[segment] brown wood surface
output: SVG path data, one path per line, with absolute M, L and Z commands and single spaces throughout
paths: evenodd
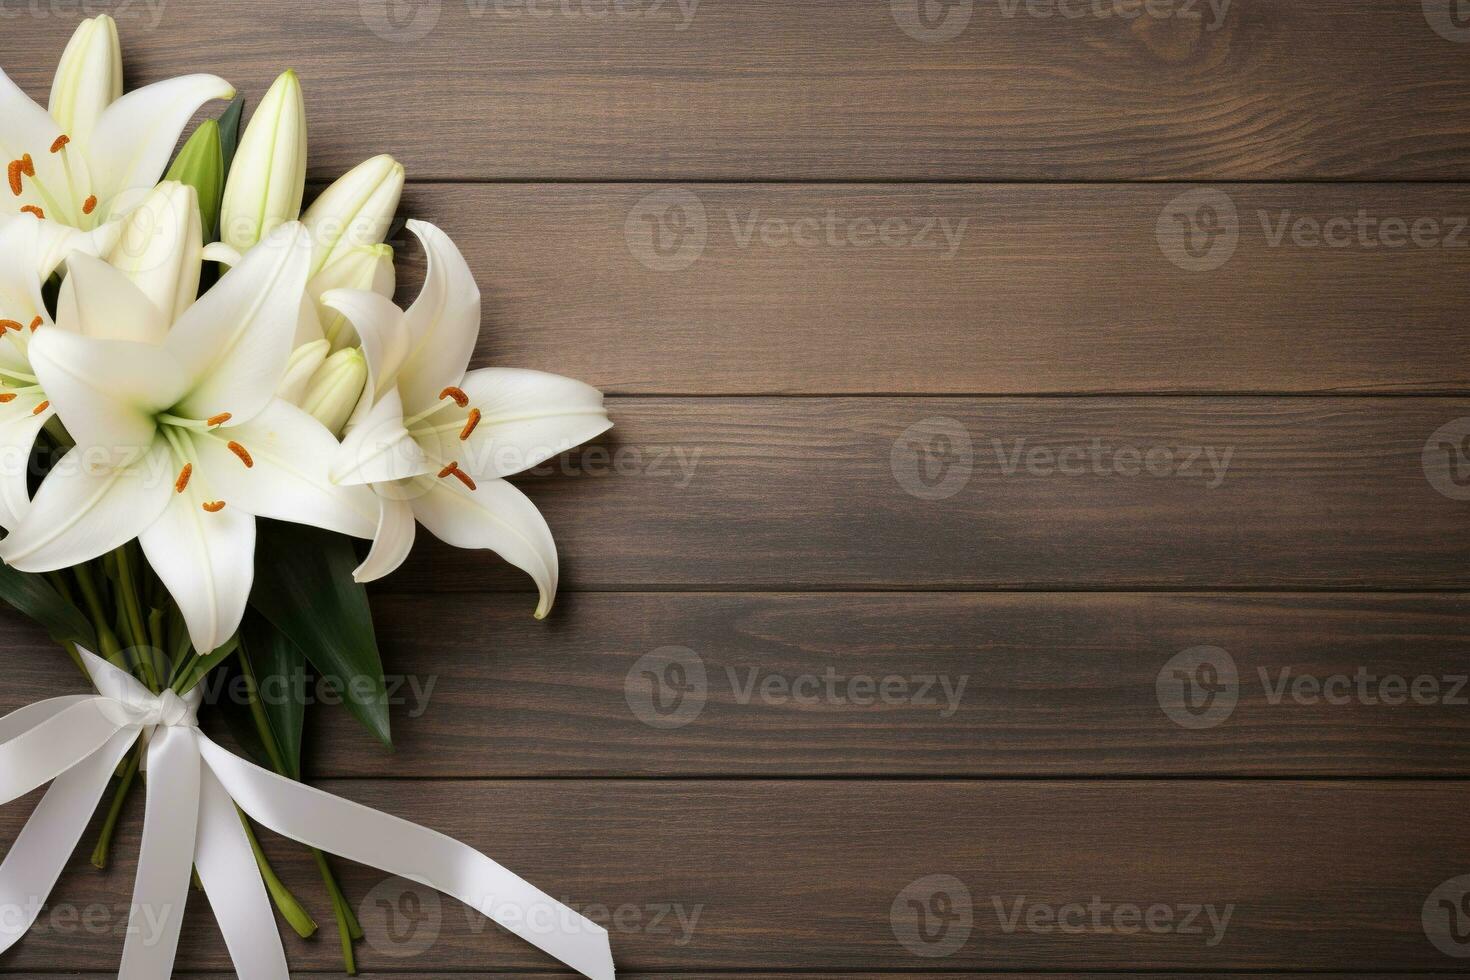
M 565 589 L 1078 588 L 1457 588 L 1470 584 L 1468 504 L 1440 494 L 1425 475 L 1424 446 L 1443 425 L 1470 414 L 1470 402 L 1461 399 L 1101 398 L 997 399 L 619 399 L 610 400 L 617 427 L 600 444 L 573 452 L 522 483 L 550 521 L 565 558 Z M 525 578 L 492 558 L 469 556 L 424 541 L 406 567 L 382 585 L 390 591 L 527 587 Z M 1446 476 L 1449 457 L 1436 448 L 1430 455 L 1435 473 Z M 970 439 L 970 470 L 966 477 L 961 432 Z M 954 492 L 940 500 L 911 495 L 915 487 L 925 493 Z M 1153 475 L 1138 461 L 1156 452 Z
M 403 213 L 442 222 L 472 262 L 488 298 L 479 354 L 483 363 L 532 367 L 575 376 L 611 392 L 710 394 L 1197 392 L 1452 392 L 1470 387 L 1470 365 L 1452 355 L 1464 338 L 1463 284 L 1470 275 L 1470 190 L 1460 185 L 1220 185 L 1238 222 L 1235 250 L 1216 252 L 1219 268 L 1180 267 L 1177 213 L 1192 214 L 1194 186 L 858 185 L 495 185 L 417 186 L 407 196 Z M 420 246 L 406 233 L 395 241 L 407 269 L 420 263 Z M 653 253 L 649 222 L 670 235 L 665 253 Z M 1419 245 L 1394 222 L 1421 223 Z
M 893 4 L 912 15 L 918 1 L 660 0 L 425 0 L 413 3 L 258 0 L 232 7 L 178 0 L 148 6 L 139 0 L 125 26 L 132 76 L 143 80 L 208 69 L 257 94 L 286 65 L 302 70 L 310 97 L 315 176 L 333 175 L 375 152 L 395 152 L 419 179 L 1180 179 L 1463 178 L 1470 159 L 1470 64 L 1463 47 L 1433 32 L 1418 0 L 1236 0 L 1219 19 L 1206 1 L 1168 6 L 1196 17 L 1061 17 L 1052 1 L 959 0 L 954 13 L 972 12 L 964 31 L 948 42 L 926 43 L 901 31 Z M 27 86 L 42 90 L 76 15 L 67 4 L 67 15 L 8 19 L 7 67 Z
M 1470 416 L 1464 289 L 1470 233 L 1470 61 L 1449 0 L 1233 0 L 1151 0 L 1165 16 L 1094 16 L 1093 0 L 952 0 L 928 14 L 970 17 L 950 41 L 913 35 L 918 0 L 355 0 L 168 3 L 0 5 L 0 67 L 43 100 L 57 55 L 81 15 L 118 14 L 131 85 L 202 69 L 229 77 L 256 103 L 276 72 L 294 66 L 307 86 L 316 185 L 374 153 L 394 152 L 411 172 L 402 214 L 441 223 L 462 246 L 487 296 L 477 363 L 541 368 L 580 377 L 612 393 L 613 433 L 519 481 L 550 519 L 564 564 L 558 609 L 538 624 L 521 573 L 429 542 L 372 596 L 387 670 L 399 683 L 395 755 L 383 753 L 336 707 L 313 708 L 307 766 L 324 788 L 456 835 L 594 916 L 612 915 L 615 957 L 632 980 L 930 977 L 1215 977 L 1466 972 L 1427 939 L 1421 913 L 1437 885 L 1470 871 L 1465 690 L 1470 501 L 1461 499 L 1441 426 Z M 363 868 L 342 869 L 370 933 L 358 957 L 378 977 L 552 975 L 552 961 L 446 900 L 427 934 L 402 888 Z M 133 799 L 105 875 L 86 864 L 90 834 L 37 930 L 0 959 L 0 974 L 46 976 L 116 970 L 142 815 Z M 1225 935 L 1004 931 L 992 901 L 1047 906 L 1076 902 L 1236 906 Z M 957 705 L 794 703 L 740 685 L 827 675 L 968 678 Z M 0 711 L 81 688 L 71 666 L 37 628 L 0 615 Z M 1226 650 L 1239 672 L 1238 704 L 1216 725 L 1174 722 L 1159 688 L 1178 655 L 1203 646 Z M 904 944 L 904 888 L 935 874 L 957 877 L 974 907 L 973 933 L 946 955 Z M 279 871 L 324 923 L 317 940 L 287 939 L 294 973 L 341 973 L 321 882 L 304 852 L 266 835 Z M 704 705 L 682 725 L 642 708 L 670 655 L 705 669 Z M 1224 198 L 1239 222 L 1234 248 L 1192 259 L 1174 228 Z M 196 895 L 185 928 L 179 975 L 229 968 L 217 931 Z M 1223 474 L 1198 457 L 1185 477 L 1116 472 L 1113 450 L 1169 450 L 1176 465 L 1196 447 L 1231 453 Z M 1309 681 L 1363 674 L 1377 699 L 1325 704 Z M 1435 703 L 1382 704 L 1384 678 L 1434 681 Z M 1105 446 L 1106 472 L 1053 473 L 1054 454 Z M 30 805 L 0 810 L 0 842 L 12 841 Z M 417 245 L 397 236 L 408 294 L 417 275 Z M 1384 221 L 1429 228 L 1406 244 Z M 1284 670 L 1309 685 L 1274 698 Z
M 620 967 L 628 971 L 809 969 L 841 972 L 938 967 L 942 970 L 1266 970 L 1285 959 L 1301 970 L 1444 969 L 1446 959 L 1425 940 L 1420 912 L 1432 890 L 1470 864 L 1462 816 L 1470 791 L 1463 782 L 1115 782 L 523 781 L 396 784 L 327 780 L 324 788 L 458 836 L 577 906 L 611 922 Z M 363 969 L 545 969 L 552 961 L 450 902 L 417 908 L 379 873 L 349 867 L 342 876 L 380 945 L 360 948 Z M 1201 913 L 1204 934 L 1004 930 L 994 900 L 1010 915 L 1024 896 L 1024 907 L 1100 901 L 1112 904 L 1234 907 L 1219 942 Z M 955 878 L 970 893 L 974 926 L 965 944 L 938 962 L 912 954 L 889 915 L 909 885 L 937 873 Z M 47 919 L 10 957 L 10 966 L 27 970 L 64 960 L 73 969 L 107 969 L 118 961 L 114 941 L 78 941 L 80 918 Z M 126 905 L 137 838 L 131 820 L 110 875 L 79 871 L 65 879 L 54 905 L 99 912 Z M 200 907 L 185 926 L 180 969 L 227 969 L 225 950 Z M 320 895 L 313 866 L 300 849 L 283 849 L 278 870 L 307 897 Z M 287 942 L 294 965 L 329 969 L 338 952 L 330 936 L 316 942 Z M 21 813 L 8 807 L 0 822 L 12 834 Z
M 396 751 L 390 755 L 347 717 L 326 687 L 308 687 L 316 711 L 308 737 L 308 770 L 313 776 L 438 777 L 902 776 L 1077 775 L 1465 776 L 1470 773 L 1470 699 L 1464 641 L 1470 602 L 1463 595 L 819 594 L 573 594 L 549 623 L 534 622 L 519 595 L 384 596 L 376 607 L 392 698 Z M 1178 654 L 1205 645 L 1224 650 L 1238 671 L 1237 704 L 1204 728 L 1184 727 L 1162 708 L 1157 685 Z M 39 629 L 6 628 L 0 643 L 22 661 L 0 693 L 0 712 L 83 686 L 70 663 L 49 649 Z M 670 654 L 705 671 L 684 714 L 672 698 L 654 711 L 652 696 Z M 210 686 L 210 700 L 239 700 L 237 688 Z

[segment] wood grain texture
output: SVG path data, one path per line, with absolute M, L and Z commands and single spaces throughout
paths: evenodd
M 1373 589 L 1462 588 L 1470 582 L 1463 556 L 1470 541 L 1465 502 L 1441 495 L 1425 476 L 1424 447 L 1441 427 L 1470 413 L 1470 402 L 1450 399 L 1105 398 L 1069 399 L 639 399 L 612 399 L 615 428 L 603 442 L 551 462 L 522 484 L 546 514 L 566 559 L 561 583 L 569 590 L 716 588 L 774 590 L 881 588 L 1143 589 L 1241 587 Z M 527 587 L 525 581 L 493 558 L 463 554 L 422 539 L 410 563 L 382 586 L 394 591 Z M 1459 439 L 1430 451 L 1431 472 L 1447 487 Z
M 1462 47 L 1434 33 L 1419 4 L 1395 0 L 1236 0 L 1221 19 L 1204 0 L 1187 9 L 1200 17 L 1093 17 L 1084 3 L 1082 17 L 1059 17 L 1056 3 L 962 2 L 938 9 L 969 20 L 955 39 L 931 44 L 903 32 L 898 21 L 915 19 L 916 0 L 853 4 L 838 0 L 645 0 L 609 6 L 596 0 L 303 4 L 290 0 L 257 0 L 238 16 L 222 16 L 218 4 L 175 0 L 161 5 L 134 4 L 123 24 L 130 76 L 139 83 L 199 69 L 223 74 L 258 100 L 274 74 L 289 66 L 302 72 L 311 101 L 314 175 L 333 175 L 376 151 L 399 154 L 417 179 L 1126 179 L 1463 178 L 1470 160 L 1470 68 Z M 80 12 L 7 21 L 25 43 L 6 45 L 4 66 L 32 92 L 45 92 L 52 66 Z
M 465 252 L 487 296 L 478 363 L 531 367 L 574 376 L 614 393 L 729 394 L 1188 392 L 1459 392 L 1470 388 L 1470 369 L 1453 352 L 1464 338 L 1462 285 L 1470 271 L 1470 188 L 1408 185 L 1036 186 L 544 185 L 417 186 L 410 188 L 401 213 L 440 222 Z M 1184 235 L 1206 250 L 1200 206 L 1235 209 L 1236 238 L 1222 238 L 1200 265 L 1183 250 Z M 421 247 L 406 233 L 396 240 L 406 279 L 415 282 Z
M 418 782 L 410 793 L 382 783 L 328 782 L 325 788 L 454 834 L 611 925 L 617 963 L 626 971 L 719 970 L 1161 970 L 1279 969 L 1320 970 L 1452 969 L 1457 965 L 1426 941 L 1420 911 L 1431 891 L 1470 864 L 1462 817 L 1470 791 L 1465 783 L 1243 782 L 914 782 L 902 788 L 848 781 L 622 782 L 537 780 L 475 783 Z M 448 901 L 409 921 L 400 884 L 380 887 L 384 876 L 351 867 L 342 875 L 379 944 L 361 948 L 364 970 L 545 969 L 551 961 Z M 1082 903 L 1234 907 L 1222 937 L 1212 945 L 1208 922 L 1201 933 L 1032 932 L 1023 925 L 1007 932 L 994 900 L 1010 915 L 1021 896 L 1025 906 Z M 918 956 L 901 942 L 889 914 L 911 883 L 947 874 L 964 886 L 973 909 L 973 930 L 947 958 Z M 46 920 L 0 963 L 23 971 L 65 962 L 74 970 L 114 968 L 120 942 L 102 937 L 79 939 L 77 920 Z M 116 849 L 118 864 L 107 876 L 84 872 L 64 878 L 55 908 L 126 907 L 137 827 L 131 820 Z M 180 970 L 225 970 L 225 950 L 201 907 L 185 923 Z M 288 847 L 277 858 L 282 875 L 320 908 L 320 888 L 308 857 Z M 317 942 L 289 941 L 290 958 L 299 969 L 330 969 L 338 951 L 330 935 Z M 15 834 L 21 807 L 0 812 L 4 834 Z
M 312 684 L 308 772 L 318 777 L 948 776 L 1465 776 L 1470 773 L 1470 724 L 1464 647 L 1470 601 L 1460 595 L 910 594 L 810 595 L 569 594 L 548 622 L 532 621 L 519 595 L 383 596 L 375 609 L 391 691 L 395 752 L 387 753 L 337 706 L 330 691 Z M 11 658 L 0 713 L 82 686 L 73 667 L 42 635 L 10 617 L 0 639 Z M 1175 699 L 1179 653 L 1208 645 L 1212 664 L 1234 666 L 1239 682 L 1215 714 L 1204 690 L 1196 691 L 1195 713 L 1158 694 Z M 239 693 L 223 683 L 206 687 L 211 701 L 237 698 Z

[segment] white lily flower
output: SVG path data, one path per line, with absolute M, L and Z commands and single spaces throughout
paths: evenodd
M 274 394 L 286 367 L 310 258 L 309 238 L 302 225 L 283 225 L 183 314 L 172 329 L 154 305 L 120 272 L 82 261 L 66 282 L 77 282 L 69 309 L 78 330 L 40 328 L 29 341 L 29 363 L 77 446 L 47 475 L 22 521 L 0 545 L 0 558 L 19 570 L 37 572 L 66 568 L 95 558 L 137 537 L 148 560 L 178 603 L 197 651 L 218 648 L 237 629 L 252 584 L 256 516 L 308 524 L 370 538 L 378 513 L 371 492 L 332 484 L 326 466 L 338 444 L 319 422 Z M 97 329 L 120 318 L 130 324 L 134 339 L 105 339 Z M 110 277 L 78 282 L 79 271 L 109 269 Z
M 406 313 L 372 291 L 343 291 L 326 294 L 324 303 L 350 318 L 360 334 L 368 364 L 371 406 L 353 425 L 332 463 L 331 477 L 343 484 L 369 484 L 377 491 L 380 508 L 377 533 L 366 561 L 353 573 L 359 582 L 386 576 L 403 562 L 413 544 L 416 520 L 452 547 L 493 550 L 534 578 L 540 594 L 536 615 L 544 618 L 554 600 L 559 572 L 555 543 L 542 515 L 526 497 L 505 479 L 610 429 L 601 393 L 580 382 L 540 372 L 497 368 L 466 371 L 480 328 L 480 294 L 462 254 L 439 228 L 413 220 L 408 226 L 424 245 L 429 260 L 423 291 Z
M 240 253 L 248 250 L 280 224 L 294 221 L 300 216 L 305 184 L 307 157 L 307 134 L 304 98 L 298 75 L 288 70 L 276 79 L 252 117 L 240 141 L 228 175 L 221 207 L 221 240 Z
M 193 187 L 172 181 L 162 183 L 122 221 L 122 230 L 117 242 L 107 255 L 107 261 L 126 275 L 172 323 L 197 300 L 203 260 L 203 232 L 197 193 Z
M 109 221 L 127 212 L 162 176 L 182 131 L 199 107 L 213 99 L 233 99 L 235 89 L 217 76 L 197 74 L 157 83 L 120 95 L 114 23 L 104 16 L 80 24 L 64 56 L 52 89 L 51 112 L 38 106 L 0 70 L 0 158 L 7 162 L 7 194 L 11 205 L 0 208 L 6 218 L 26 212 L 44 220 L 35 251 L 37 271 L 47 277 L 72 250 L 99 256 L 111 249 Z

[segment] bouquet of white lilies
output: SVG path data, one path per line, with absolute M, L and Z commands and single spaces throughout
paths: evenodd
M 304 212 L 307 113 L 296 74 L 281 75 L 238 136 L 243 104 L 227 81 L 206 74 L 173 79 L 124 94 L 117 25 L 101 16 L 80 25 L 60 62 L 46 110 L 0 73 L 0 154 L 8 163 L 0 204 L 0 554 L 0 598 L 45 625 L 99 693 L 55 699 L 0 719 L 0 804 L 51 783 L 45 800 L 0 867 L 0 902 L 43 902 L 93 811 L 114 788 L 93 863 L 103 867 L 121 801 L 140 779 L 150 797 L 134 906 L 184 902 L 192 868 L 210 897 L 241 976 L 286 976 L 266 895 L 296 931 L 309 936 L 317 924 L 275 876 L 253 839 L 252 819 L 313 847 L 334 909 L 348 972 L 361 931 L 322 851 L 371 862 L 448 890 L 590 976 L 612 976 L 605 933 L 463 845 L 299 785 L 304 688 L 294 681 L 314 670 L 382 741 L 389 742 L 384 679 L 363 584 L 396 570 L 409 554 L 419 524 L 453 547 L 493 550 L 534 579 L 544 617 L 557 591 L 558 560 L 550 530 L 533 504 L 506 479 L 609 429 L 600 392 L 573 380 L 521 369 L 468 369 L 480 327 L 480 294 L 465 259 L 443 230 L 419 221 L 406 223 L 428 257 L 423 287 L 406 311 L 393 304 L 396 281 L 390 235 L 405 173 L 390 156 L 371 158 L 325 189 Z M 226 753 L 196 729 L 202 680 L 217 668 L 241 676 L 248 710 L 221 710 L 255 764 Z M 168 976 L 178 929 L 151 944 L 129 935 L 122 975 Z M 572 915 L 537 935 L 489 907 L 515 897 Z M 206 120 L 175 154 L 182 130 L 209 101 L 234 100 L 218 119 Z M 25 934 L 35 915 L 0 922 L 0 952 Z

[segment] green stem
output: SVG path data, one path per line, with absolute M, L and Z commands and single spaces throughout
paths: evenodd
M 143 750 L 142 746 L 137 746 L 130 753 L 120 774 L 120 780 L 100 832 L 99 838 L 91 858 L 91 863 L 100 870 L 104 869 L 108 866 L 110 847 L 121 811 L 139 771 Z
M 260 845 L 247 816 L 237 808 L 241 822 L 265 884 L 277 908 L 301 938 L 308 938 L 315 934 L 319 927 L 287 887 L 279 879 Z
M 353 943 L 363 935 L 360 927 L 337 883 L 326 857 L 319 850 L 313 849 L 313 854 L 322 877 L 331 895 L 340 939 L 345 972 L 350 976 L 356 976 L 358 972 L 356 964 Z
M 110 619 L 105 610 L 100 592 L 92 573 L 91 563 L 83 563 L 73 567 L 73 571 L 83 596 L 84 601 L 98 636 L 100 651 L 104 658 L 116 665 L 125 668 L 127 666 L 121 657 L 121 648 L 116 636 L 109 625 Z

